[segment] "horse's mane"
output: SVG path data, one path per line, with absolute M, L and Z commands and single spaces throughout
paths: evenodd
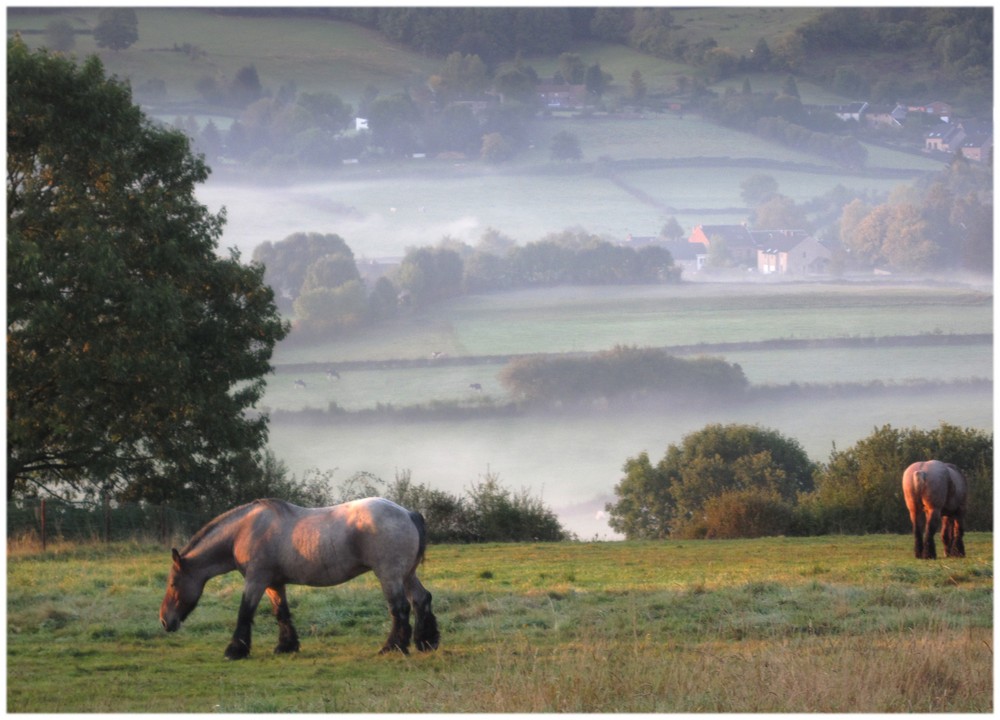
M 254 507 L 263 503 L 270 505 L 282 502 L 269 499 L 263 500 L 256 500 L 226 511 L 210 521 L 193 535 L 180 554 L 183 556 L 195 548 L 205 537 L 209 535 L 219 527 L 241 517 Z

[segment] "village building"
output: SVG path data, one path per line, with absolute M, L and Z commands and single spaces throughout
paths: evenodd
M 758 245 L 757 256 L 757 271 L 764 275 L 773 274 L 795 276 L 822 275 L 828 272 L 831 255 L 829 248 L 805 231 L 799 230 L 782 230 L 780 231 L 753 231 L 752 235 Z
M 697 269 L 701 270 L 707 262 L 713 245 L 717 246 L 717 250 L 726 254 L 738 266 L 750 268 L 756 266 L 756 252 L 757 248 L 747 226 L 741 225 L 699 225 L 695 227 L 688 239 L 689 243 L 702 245 L 705 250 L 699 254 Z
M 862 117 L 864 125 L 870 128 L 878 130 L 889 129 L 895 130 L 902 128 L 906 120 L 908 113 L 907 108 L 900 104 L 891 105 L 869 106 Z
M 742 225 L 698 225 L 688 238 L 688 244 L 698 249 L 694 259 L 694 269 L 701 270 L 705 267 L 711 254 L 713 243 L 722 245 L 721 249 L 737 267 L 756 271 L 763 275 L 778 275 L 801 276 L 827 274 L 832 254 L 829 248 L 804 230 L 787 229 L 769 230 L 752 230 Z
M 587 97 L 586 85 L 581 85 L 542 83 L 537 86 L 536 91 L 543 106 L 550 109 L 580 109 L 585 106 Z

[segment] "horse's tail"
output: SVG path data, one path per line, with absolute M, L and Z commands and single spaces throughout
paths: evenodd
M 425 521 L 421 513 L 412 510 L 408 513 L 418 532 L 418 549 L 414 565 L 418 565 L 424 560 L 424 556 L 427 544 L 427 534 Z
M 918 491 L 921 495 L 926 492 L 927 486 L 927 472 L 921 469 L 914 473 L 915 484 Z

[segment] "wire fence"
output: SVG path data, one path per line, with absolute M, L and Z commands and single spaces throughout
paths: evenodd
M 44 547 L 50 542 L 63 540 L 76 541 L 112 541 L 135 540 L 174 544 L 193 534 L 211 518 L 205 515 L 176 510 L 166 505 L 102 502 L 71 502 L 50 498 L 27 498 L 7 502 L 7 540 L 36 541 Z

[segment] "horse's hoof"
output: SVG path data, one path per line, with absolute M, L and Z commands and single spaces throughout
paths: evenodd
M 393 652 L 399 652 L 404 655 L 408 655 L 408 649 L 395 645 L 390 646 L 388 645 L 381 648 L 379 655 L 387 654 Z
M 239 644 L 232 644 L 228 646 L 225 652 L 225 658 L 229 660 L 239 660 L 249 657 L 250 651 L 249 647 L 241 643 Z
M 280 644 L 275 647 L 274 652 L 276 654 L 281 654 L 294 653 L 300 651 L 300 645 L 297 641 L 289 644 Z
M 430 641 L 423 640 L 415 642 L 418 651 L 425 652 L 432 651 L 437 649 L 439 645 L 439 641 Z

